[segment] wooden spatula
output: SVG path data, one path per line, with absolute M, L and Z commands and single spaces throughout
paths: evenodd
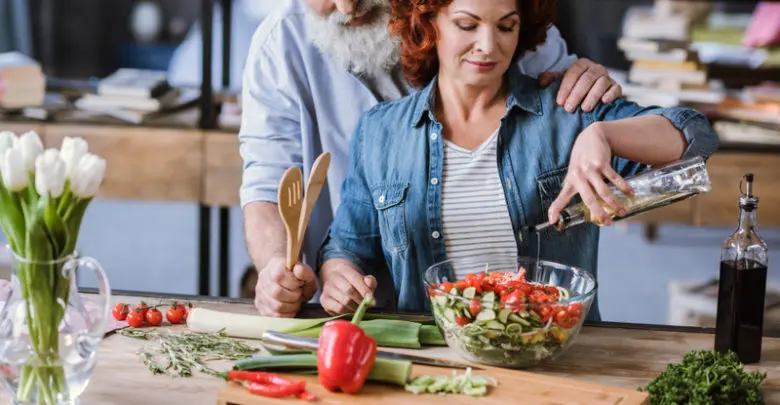
M 301 170 L 297 167 L 292 167 L 284 173 L 278 191 L 278 208 L 282 219 L 285 225 L 287 236 L 287 249 L 286 266 L 288 270 L 292 270 L 294 266 L 298 261 L 298 254 L 302 237 L 298 232 L 302 210 L 303 182 Z
M 303 207 L 298 230 L 299 240 L 303 240 L 313 207 L 314 207 L 324 185 L 331 160 L 331 156 L 329 152 L 320 154 L 314 163 L 308 180 L 304 197 Z M 300 252 L 300 245 L 298 250 Z

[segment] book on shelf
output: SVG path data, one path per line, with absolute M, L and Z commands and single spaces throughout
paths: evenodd
M 39 64 L 33 59 L 19 52 L 0 53 L 0 108 L 7 109 L 21 109 L 25 107 L 40 105 L 44 100 L 46 84 L 46 79 Z
M 158 98 L 167 93 L 171 88 L 167 78 L 167 72 L 160 70 L 137 69 L 131 68 L 121 68 L 107 77 L 102 79 L 97 86 L 97 94 L 104 96 L 136 98 Z
M 722 143 L 731 144 L 750 144 L 773 145 L 780 145 L 780 124 L 776 125 L 771 125 L 735 120 L 719 120 L 714 122 L 713 127 Z

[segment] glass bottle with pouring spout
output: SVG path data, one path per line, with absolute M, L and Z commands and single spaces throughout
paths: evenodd
M 601 205 L 614 222 L 639 215 L 658 208 L 672 204 L 712 190 L 704 158 L 700 157 L 695 157 L 659 167 L 625 179 L 633 191 L 633 195 L 627 196 L 613 185 L 609 185 L 617 200 L 626 209 L 626 215 L 620 216 L 609 207 L 604 201 L 600 201 Z M 588 222 L 601 225 L 600 221 L 591 221 L 591 213 L 587 205 L 581 202 L 561 211 L 559 221 L 554 224 L 547 222 L 531 227 L 532 231 L 540 231 L 552 226 L 560 230 Z
M 734 232 L 723 244 L 720 264 L 716 322 L 715 349 L 721 352 L 734 351 L 742 363 L 754 363 L 760 360 L 761 354 L 765 301 L 768 266 L 768 247 L 759 235 L 756 222 L 758 203 L 758 199 L 753 193 L 753 174 L 744 175 L 745 189 L 739 200 L 739 218 L 737 228 Z

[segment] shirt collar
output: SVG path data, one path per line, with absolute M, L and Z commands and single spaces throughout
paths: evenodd
M 510 91 L 507 100 L 507 113 L 515 107 L 536 115 L 542 115 L 541 98 L 539 92 L 539 86 L 536 79 L 522 73 L 514 62 L 507 72 L 508 82 Z M 419 126 L 423 118 L 427 118 L 432 121 L 436 121 L 434 116 L 435 96 L 435 92 L 438 75 L 438 73 L 426 87 L 422 89 L 418 95 L 414 111 L 413 121 L 412 123 L 413 127 Z

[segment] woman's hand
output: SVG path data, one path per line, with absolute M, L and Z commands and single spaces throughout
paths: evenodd
M 620 216 L 626 215 L 625 209 L 619 202 L 604 180 L 605 177 L 627 196 L 632 194 L 630 186 L 611 166 L 612 150 L 602 128 L 603 123 L 594 123 L 585 129 L 578 137 L 573 147 L 567 174 L 564 181 L 564 185 L 560 193 L 548 210 L 548 217 L 551 224 L 558 223 L 560 211 L 564 209 L 575 195 L 579 194 L 591 213 L 591 221 L 606 225 L 611 225 L 611 217 L 601 205 L 599 201 L 605 201 L 610 211 Z
M 331 259 L 324 263 L 320 271 L 322 283 L 322 293 L 320 297 L 320 303 L 325 311 L 332 316 L 353 312 L 357 309 L 359 304 L 367 294 L 373 293 L 377 285 L 376 279 L 372 276 L 364 276 L 353 263 L 343 259 Z

